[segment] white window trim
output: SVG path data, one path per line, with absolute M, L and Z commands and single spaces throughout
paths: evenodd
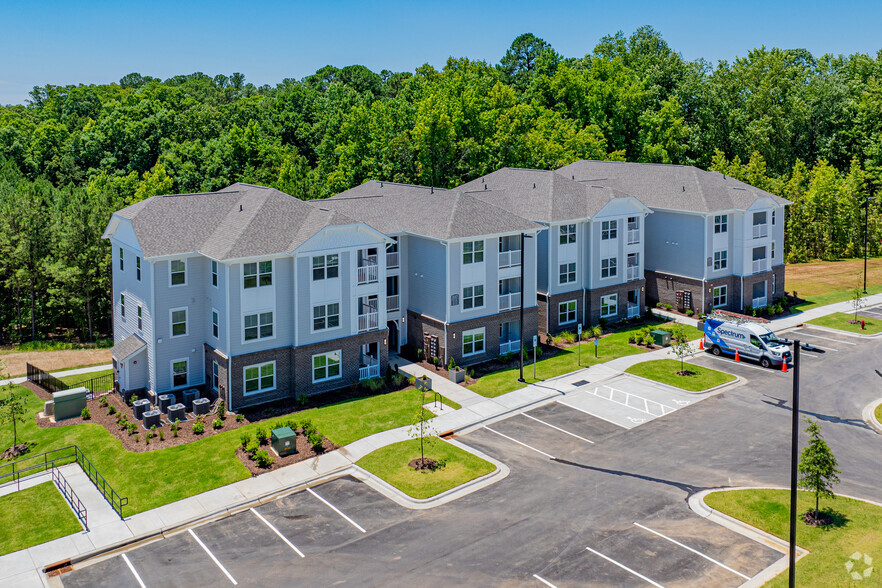
M 313 305 L 310 308 L 310 314 L 309 318 L 310 324 L 310 334 L 332 332 L 341 329 L 343 322 L 342 323 L 343 306 L 340 301 L 331 301 Z M 321 306 L 325 307 L 325 321 L 327 325 L 327 306 L 332 304 L 338 304 L 338 325 L 334 327 L 326 327 L 322 329 L 314 329 L 314 308 Z
M 461 307 L 463 313 L 484 309 L 487 303 L 487 289 L 484 283 L 476 283 L 472 284 L 464 285 L 462 290 Z M 482 299 L 483 303 L 479 306 L 473 306 L 470 308 L 465 308 L 465 288 L 473 288 L 473 296 L 470 298 L 474 299 L 474 288 L 478 286 L 483 287 Z
M 609 280 L 618 278 L 618 257 L 613 257 L 611 258 L 605 258 L 601 259 L 600 270 L 600 280 Z M 616 270 L 614 274 L 610 274 L 604 277 L 603 274 L 603 261 L 608 261 L 610 260 L 615 260 L 615 266 Z M 607 268 L 607 272 L 609 272 L 609 265 Z
M 189 358 L 182 358 L 172 359 L 169 364 L 170 374 L 170 382 L 172 390 L 181 389 L 192 387 L 193 383 L 191 382 L 189 366 L 190 366 L 190 362 Z M 186 362 L 187 368 L 187 383 L 183 385 L 175 386 L 174 383 L 174 364 L 178 362 Z
M 336 253 L 327 253 L 323 255 L 313 255 L 308 257 L 309 261 L 309 273 L 311 282 L 340 279 L 341 275 L 341 258 L 343 254 L 338 252 Z M 327 258 L 330 256 L 337 256 L 337 276 L 333 277 L 328 277 L 327 273 L 328 267 L 328 262 Z M 317 257 L 323 259 L 322 267 L 323 271 L 323 277 L 318 279 L 314 278 L 314 270 L 318 268 L 314 265 L 314 261 Z
M 141 258 L 140 256 L 136 256 L 136 280 L 141 283 L 141 274 L 142 270 L 141 265 Z
M 276 360 L 244 366 L 242 372 L 243 396 L 252 396 L 266 393 L 274 391 L 277 389 L 277 379 Z M 262 367 L 271 364 L 273 367 L 273 383 L 271 388 L 261 389 L 261 379 L 260 370 Z M 258 389 L 249 393 L 246 389 L 246 370 L 249 368 L 258 368 Z
M 211 259 L 210 273 L 211 281 L 214 288 L 219 288 L 219 265 L 217 261 Z
M 560 325 L 576 323 L 577 321 L 578 308 L 578 304 L 577 300 L 568 300 L 570 301 L 559 302 L 558 315 L 559 320 L 562 312 L 562 307 L 567 307 L 563 312 L 570 313 L 568 308 L 569 304 L 574 304 L 573 316 L 572 320 L 560 321 L 560 319 L 558 323 Z
M 618 301 L 617 294 L 611 294 L 609 295 L 601 296 L 600 304 L 601 312 L 604 305 L 604 299 L 615 298 L 615 304 L 613 305 L 614 311 L 609 313 L 599 315 L 603 318 L 607 318 L 617 316 L 618 312 Z M 607 301 L 606 306 L 611 306 Z
M 212 337 L 219 340 L 220 330 L 220 324 L 219 326 L 220 318 L 220 314 L 216 309 L 212 308 Z M 214 332 L 215 323 L 217 327 L 217 335 Z M 215 314 L 217 317 L 217 323 L 214 322 Z
M 558 247 L 565 247 L 573 245 L 577 245 L 578 241 L 578 232 L 577 225 L 572 223 L 566 223 L 568 224 L 558 225 Z M 567 241 L 564 243 L 560 243 L 560 238 L 565 234 L 567 237 Z M 569 240 L 569 235 L 573 235 L 573 240 L 571 243 Z M 573 227 L 573 231 L 571 234 L 569 231 L 569 227 Z M 566 232 L 564 233 L 564 229 Z
M 124 265 L 125 267 L 124 258 L 124 249 L 123 247 L 119 247 L 119 268 L 120 272 L 124 272 Z
M 121 313 L 121 318 L 124 319 L 126 318 L 125 309 L 125 293 L 120 293 L 120 301 L 119 301 Z
M 169 338 L 175 338 L 186 337 L 189 333 L 189 311 L 187 306 L 183 307 L 178 307 L 169 309 L 169 324 L 170 328 L 169 333 Z M 174 312 L 184 310 L 186 314 L 185 327 L 185 334 L 175 335 L 173 333 L 173 325 L 174 327 L 173 316 Z
M 484 240 L 472 240 L 463 242 L 461 249 L 461 262 L 462 266 L 484 263 L 486 259 L 487 251 Z M 465 244 L 472 244 L 472 261 L 468 262 L 465 261 Z M 481 246 L 482 261 L 474 261 L 475 250 L 474 245 L 479 243 Z
M 719 215 L 713 215 L 713 225 L 714 234 L 724 234 L 728 233 L 728 214 L 723 214 Z M 721 227 L 720 231 L 717 231 L 716 229 L 718 225 Z M 720 219 L 720 223 L 717 222 L 717 217 L 721 218 Z M 725 230 L 721 230 L 723 226 L 725 226 Z
M 343 363 L 342 350 L 336 350 L 328 352 L 312 355 L 310 364 L 312 383 L 320 383 L 340 379 L 342 379 L 343 373 Z M 338 354 L 339 360 L 340 371 L 338 375 L 319 379 L 315 379 L 315 366 L 314 359 L 319 356 L 327 356 L 334 353 Z
M 270 341 L 274 340 L 277 335 L 277 331 L 275 319 L 277 318 L 274 307 L 271 309 L 264 309 L 253 311 L 242 312 L 241 333 L 241 340 L 243 345 L 251 344 L 259 342 Z M 258 319 L 257 330 L 258 328 L 258 335 L 255 339 L 247 340 L 245 338 L 245 317 L 249 315 L 257 315 Z M 260 337 L 260 315 L 268 312 L 273 314 L 273 322 L 271 323 L 273 327 L 273 334 L 269 337 Z
M 607 241 L 618 240 L 619 226 L 618 219 L 614 219 L 608 220 L 601 221 L 601 241 Z M 608 235 L 615 229 L 615 236 L 613 237 Z M 604 232 L 606 232 L 608 236 L 604 237 Z M 608 226 L 604 229 L 604 225 Z
M 486 345 L 487 341 L 486 336 L 486 330 L 483 326 L 479 328 L 468 330 L 462 332 L 462 357 L 468 357 L 483 354 L 486 352 Z M 476 334 L 479 333 L 482 335 L 482 349 L 479 351 L 473 351 L 470 353 L 465 353 L 466 336 Z M 474 348 L 474 338 L 473 340 L 473 350 Z
M 139 331 L 143 331 L 143 316 L 142 305 L 138 303 L 136 313 L 136 319 L 138 323 L 138 329 Z
M 718 250 L 714 251 L 713 262 L 713 271 L 722 271 L 728 269 L 728 249 Z M 716 255 L 721 253 L 725 253 L 726 257 L 725 258 L 725 266 L 721 265 L 718 269 L 716 266 L 718 261 Z M 720 259 L 720 261 L 721 262 L 724 260 Z
M 188 261 L 186 257 L 181 259 L 177 259 L 169 260 L 169 270 L 168 274 L 169 286 L 170 288 L 179 287 L 183 287 L 187 285 L 188 265 Z M 182 261 L 184 264 L 184 282 L 180 284 L 172 284 L 172 263 L 176 261 Z
M 210 382 L 211 388 L 215 391 L 219 391 L 219 386 L 216 385 L 219 380 L 219 365 L 216 361 L 212 361 L 211 384 Z M 217 374 L 214 372 L 217 367 Z M 217 375 L 217 380 L 215 377 Z
M 728 305 L 728 289 L 727 285 L 722 285 L 720 286 L 716 286 L 712 289 L 711 296 L 712 300 L 712 304 L 714 308 L 719 308 Z M 724 301 L 719 304 L 713 304 L 714 299 L 722 297 Z M 716 295 L 715 291 L 720 290 L 721 296 Z
M 563 285 L 574 284 L 578 282 L 578 265 L 574 262 L 565 262 L 563 263 L 559 263 L 558 274 L 558 285 Z M 572 263 L 575 266 L 573 271 L 574 275 L 574 279 L 571 281 L 562 281 L 561 278 L 563 273 L 569 274 L 569 267 Z M 565 266 L 563 265 L 567 266 L 567 272 L 560 272 L 560 266 Z

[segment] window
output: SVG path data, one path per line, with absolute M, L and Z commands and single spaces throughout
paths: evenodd
M 172 286 L 182 285 L 186 284 L 186 262 L 183 260 L 172 260 L 170 266 L 170 282 Z
M 758 261 L 766 259 L 766 247 L 757 247 L 752 249 L 752 255 L 753 261 Z
M 138 256 L 136 256 L 136 277 L 137 281 L 141 281 L 141 258 Z
M 566 263 L 560 265 L 559 270 L 559 283 L 564 284 L 574 282 L 576 281 L 576 263 Z
M 171 309 L 171 336 L 174 337 L 187 335 L 188 331 L 187 318 L 187 308 Z
M 617 274 L 617 260 L 618 259 L 614 258 L 601 259 L 601 277 L 602 279 L 615 277 Z
M 613 240 L 617 238 L 617 220 L 613 220 L 609 221 L 603 221 L 601 227 L 601 240 Z
M 571 244 L 576 242 L 576 224 L 571 224 L 569 225 L 563 225 L 559 227 L 559 243 L 562 245 Z
M 120 299 L 121 315 L 124 319 L 125 315 L 125 296 L 124 294 L 120 294 Z
M 272 261 L 263 261 L 259 262 L 245 263 L 243 266 L 243 274 L 244 278 L 243 285 L 245 289 L 254 288 L 260 286 L 267 286 L 272 285 Z
M 716 215 L 714 218 L 714 233 L 726 233 L 728 229 L 728 215 Z
M 573 301 L 563 302 L 559 304 L 559 324 L 564 324 L 576 322 L 576 315 L 577 303 L 574 299 Z
M 484 241 L 475 241 L 473 242 L 467 242 L 463 243 L 463 264 L 482 263 L 484 259 Z
M 219 389 L 219 366 L 217 362 L 213 360 L 212 365 L 212 377 L 211 381 L 212 389 L 216 391 Z
M 330 254 L 322 256 L 316 256 L 312 258 L 313 262 L 313 281 L 336 278 L 339 276 L 339 254 Z
M 764 211 L 758 212 L 753 213 L 753 224 L 754 226 L 766 224 L 767 213 Z
M 484 306 L 484 285 L 476 285 L 463 288 L 463 308 L 466 309 L 480 308 Z
M 727 268 L 727 250 L 714 252 L 713 270 L 722 270 Z
M 313 383 L 341 378 L 341 350 L 330 352 L 313 356 Z
M 119 250 L 119 265 L 120 271 L 124 271 L 124 251 L 122 247 L 120 247 Z
M 266 392 L 275 389 L 275 361 L 257 365 L 246 366 L 244 369 L 244 391 L 245 395 Z
M 463 356 L 470 356 L 484 352 L 485 330 L 484 328 L 480 328 L 463 332 Z
M 601 317 L 609 317 L 617 315 L 617 294 L 610 294 L 612 295 L 602 296 L 601 299 Z
M 776 223 L 776 212 L 777 211 L 773 210 L 771 212 L 771 225 L 773 225 L 773 227 Z
M 143 306 L 139 305 L 137 307 L 137 311 L 138 329 L 142 331 L 142 307 Z
M 340 326 L 340 318 L 339 303 L 331 303 L 333 304 L 321 305 L 313 307 L 313 330 L 316 331 L 335 328 Z
M 214 338 L 219 338 L 219 314 L 217 310 L 212 309 L 212 333 Z
M 727 286 L 723 286 L 713 287 L 713 304 L 714 308 L 725 306 L 727 303 Z
M 218 266 L 217 261 L 211 260 L 211 280 L 214 287 L 218 287 Z
M 775 242 L 773 241 L 771 241 L 770 252 L 770 257 L 773 261 L 775 257 Z
M 772 294 L 774 295 L 776 292 L 776 275 L 774 274 L 772 274 Z
M 273 312 L 264 312 L 256 314 L 245 315 L 244 320 L 244 335 L 245 341 L 254 340 L 260 338 L 269 338 L 273 336 Z
M 186 359 L 172 360 L 172 386 L 176 388 L 186 386 L 188 383 L 188 360 Z

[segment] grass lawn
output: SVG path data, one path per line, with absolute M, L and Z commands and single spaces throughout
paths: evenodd
M 0 497 L 0 528 L 4 529 L 0 536 L 0 556 L 36 545 L 81 531 L 82 527 L 77 518 L 63 497 L 52 482 L 48 481 L 29 488 Z
M 422 499 L 434 496 L 471 480 L 490 473 L 496 469 L 494 465 L 468 452 L 435 437 L 424 439 L 426 457 L 444 461 L 443 466 L 433 471 L 417 471 L 408 466 L 409 462 L 420 457 L 420 441 L 416 439 L 400 442 L 378 449 L 358 460 L 357 465 L 376 475 L 413 498 Z
M 188 444 L 142 453 L 127 452 L 120 442 L 101 426 L 96 424 L 82 424 L 46 429 L 38 428 L 32 416 L 18 426 L 19 440 L 32 443 L 29 454 L 36 454 L 70 445 L 78 445 L 86 456 L 119 494 L 130 499 L 124 510 L 126 516 L 150 509 L 247 478 L 251 475 L 235 455 L 235 449 L 240 443 L 240 433 L 247 430 L 253 433 L 258 426 L 275 426 L 288 418 L 281 417 L 264 421 Z M 411 424 L 422 393 L 414 389 L 402 391 L 345 401 L 296 413 L 297 420 L 309 418 L 321 432 L 336 444 L 343 445 L 377 432 Z M 30 415 L 42 410 L 43 402 L 31 392 L 21 387 L 14 388 L 26 392 Z M 0 430 L 0 449 L 12 445 L 12 427 L 4 424 Z
M 829 586 L 862 585 L 856 581 L 853 585 L 844 565 L 854 553 L 868 554 L 877 561 L 882 553 L 882 508 L 861 501 L 839 497 L 834 500 L 821 499 L 822 510 L 829 508 L 837 514 L 836 523 L 827 528 L 808 527 L 799 517 L 797 523 L 797 545 L 811 551 L 796 565 L 796 585 L 801 586 Z M 786 541 L 789 537 L 789 490 L 775 490 L 763 489 L 715 492 L 706 497 L 705 502 L 711 507 L 770 533 Z M 798 514 L 814 508 L 814 495 L 807 492 L 798 492 Z M 787 586 L 788 575 L 785 571 L 765 586 Z M 879 572 L 877 564 L 871 579 L 871 585 L 879 585 Z M 853 570 L 863 571 L 867 566 L 861 561 L 854 564 Z
M 703 391 L 734 380 L 734 375 L 684 362 L 684 369 L 693 373 L 687 377 L 676 374 L 681 368 L 680 360 L 674 359 L 661 359 L 636 364 L 627 369 L 626 373 L 632 374 L 690 391 Z
M 852 324 L 847 321 L 854 320 L 854 314 L 848 313 L 835 313 L 807 321 L 810 324 L 856 333 L 869 335 L 882 332 L 882 321 L 875 319 L 869 319 L 864 317 L 866 330 L 861 330 L 860 324 Z M 858 320 L 863 318 L 859 316 Z
M 628 344 L 629 334 L 638 330 L 646 325 L 635 325 L 618 331 L 600 339 L 597 351 L 598 356 L 595 360 L 593 339 L 581 344 L 581 364 L 578 363 L 578 346 L 574 345 L 563 350 L 555 356 L 536 361 L 536 378 L 533 378 L 533 369 L 532 360 L 524 365 L 525 384 L 518 382 L 519 369 L 516 363 L 510 368 L 481 376 L 469 389 L 486 397 L 496 397 L 533 383 L 565 374 L 584 367 L 606 362 L 624 356 L 646 352 L 647 350 Z M 686 325 L 682 325 L 690 339 L 697 339 L 704 334 L 696 328 Z M 653 323 L 654 328 L 673 323 Z
M 796 291 L 805 302 L 793 307 L 796 311 L 803 311 L 813 307 L 846 301 L 851 298 L 851 290 L 859 283 L 863 286 L 863 258 L 837 261 L 819 261 L 796 264 L 788 264 L 785 269 L 785 282 L 787 291 Z M 868 259 L 867 270 L 867 290 L 870 295 L 882 292 L 882 258 Z
M 82 374 L 62 377 L 58 378 L 66 384 L 71 385 L 86 381 L 95 378 L 113 373 L 112 368 L 107 370 L 104 370 Z

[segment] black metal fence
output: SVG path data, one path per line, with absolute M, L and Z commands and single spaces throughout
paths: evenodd
M 51 472 L 52 478 L 59 490 L 66 499 L 77 516 L 82 522 L 84 527 L 88 532 L 88 515 L 86 507 L 79 498 L 74 490 L 61 473 L 59 469 L 52 467 Z
M 66 390 L 70 387 L 59 379 L 29 363 L 26 363 L 26 370 L 27 380 L 39 386 L 50 393 L 54 393 L 60 391 Z
M 92 378 L 70 385 L 70 388 L 86 387 L 91 393 L 95 394 L 109 391 L 114 389 L 113 373 L 110 373 Z

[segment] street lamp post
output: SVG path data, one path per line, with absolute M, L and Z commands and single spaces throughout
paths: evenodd
M 525 238 L 533 238 L 533 235 L 527 236 L 522 232 L 520 235 L 520 253 L 521 257 L 520 278 L 521 296 L 519 314 L 520 343 L 519 360 L 520 374 L 517 382 L 525 383 L 523 371 L 524 365 L 525 334 L 524 321 L 525 277 Z
M 799 399 L 800 343 L 798 339 L 793 341 L 793 362 L 794 366 L 793 373 L 792 410 L 791 453 L 791 491 L 789 549 L 789 588 L 795 588 L 796 538 L 797 508 L 797 476 L 798 454 L 799 410 Z

